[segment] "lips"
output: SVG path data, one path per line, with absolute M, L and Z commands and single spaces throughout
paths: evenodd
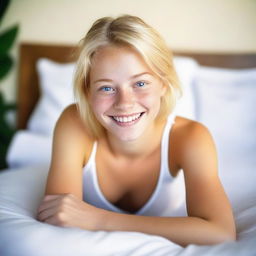
M 116 122 L 124 124 L 126 123 L 130 123 L 135 121 L 139 119 L 144 113 L 143 111 L 142 113 L 132 114 L 133 115 L 119 116 L 112 116 L 110 117 L 116 121 Z

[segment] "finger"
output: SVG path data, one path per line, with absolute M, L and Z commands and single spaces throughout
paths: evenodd
M 64 194 L 48 194 L 44 196 L 43 201 L 46 201 L 44 202 L 53 200 L 63 197 Z
M 52 197 L 51 200 L 43 200 L 39 207 L 38 208 L 37 212 L 39 213 L 43 211 L 49 209 L 47 208 L 57 207 L 55 206 L 59 205 L 59 197 Z
M 42 200 L 45 201 L 49 201 L 57 199 L 62 199 L 66 198 L 73 199 L 77 198 L 72 194 L 70 193 L 65 193 L 61 194 L 51 194 L 45 195 L 44 199 Z
M 44 223 L 51 224 L 51 225 L 60 226 L 64 227 L 67 226 L 67 222 L 65 221 L 66 217 L 65 219 L 65 214 L 60 212 L 59 213 L 51 215 L 44 219 Z
M 57 210 L 56 211 L 56 207 L 53 207 L 49 208 L 45 209 L 47 210 L 41 211 L 42 212 L 38 213 L 37 218 L 37 220 L 44 222 L 46 219 L 56 214 Z
M 70 194 L 62 194 L 60 195 L 55 195 L 47 198 L 47 200 L 43 200 L 41 204 L 38 208 L 38 209 L 37 213 L 39 214 L 44 211 L 50 208 L 55 208 L 59 209 L 64 206 L 68 207 L 67 206 L 69 205 L 75 207 L 76 204 L 72 203 L 74 202 L 72 201 L 76 199 Z

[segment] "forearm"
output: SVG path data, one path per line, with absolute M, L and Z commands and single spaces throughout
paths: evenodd
M 225 228 L 212 222 L 196 217 L 157 217 L 141 216 L 129 214 L 122 214 L 113 212 L 98 208 L 82 201 L 71 194 L 65 194 L 61 195 L 49 195 L 45 197 L 38 210 L 38 214 L 37 219 L 46 223 L 66 227 L 77 227 L 89 230 L 122 231 L 132 231 L 161 236 L 183 246 L 190 244 L 213 244 L 235 239 L 235 231 L 226 224 L 221 224 L 227 228 Z
M 141 232 L 154 235 L 158 235 L 166 238 L 170 240 L 183 246 L 193 243 L 194 244 L 213 244 L 222 242 L 232 240 L 232 236 L 229 236 L 228 233 L 216 225 L 208 221 L 204 220 L 200 218 L 192 217 L 157 217 L 141 216 L 126 214 L 122 214 L 106 211 L 104 215 L 104 223 L 102 223 L 102 229 L 108 231 L 132 231 Z

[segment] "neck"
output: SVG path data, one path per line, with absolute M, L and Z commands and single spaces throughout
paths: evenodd
M 157 148 L 158 148 L 161 143 L 161 140 L 164 127 L 166 122 L 162 122 L 160 123 L 155 123 L 145 131 L 145 133 L 138 138 L 138 139 L 130 141 L 123 141 L 117 138 L 111 134 L 107 134 L 106 142 L 109 148 L 113 155 L 117 157 L 133 158 L 138 157 L 142 157 L 151 154 Z

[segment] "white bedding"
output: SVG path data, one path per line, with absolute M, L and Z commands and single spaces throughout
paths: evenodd
M 48 167 L 47 165 L 31 165 L 30 167 L 26 167 L 3 172 L 0 176 L 0 255 L 7 256 L 76 256 L 95 255 L 108 256 L 116 255 L 120 256 L 163 255 L 174 255 L 185 256 L 196 255 L 217 256 L 256 255 L 256 201 L 248 203 L 247 207 L 235 215 L 238 233 L 238 241 L 211 246 L 201 246 L 193 245 L 183 248 L 161 237 L 148 235 L 135 232 L 108 232 L 100 231 L 94 232 L 82 230 L 75 228 L 63 228 L 50 225 L 39 222 L 34 218 L 38 205 L 43 195 Z
M 256 99 L 256 69 L 238 71 L 200 67 L 191 59 L 182 58 L 176 60 L 175 64 L 182 82 L 185 96 L 178 106 L 177 113 L 183 116 L 198 120 L 206 125 L 213 134 L 219 155 L 219 172 L 221 180 L 233 207 L 237 231 L 237 242 L 226 243 L 210 246 L 201 246 L 193 245 L 183 248 L 161 237 L 134 232 L 93 232 L 72 228 L 62 228 L 38 222 L 34 217 L 38 206 L 43 196 L 45 183 L 50 159 L 51 150 L 52 130 L 57 117 L 69 102 L 59 102 L 55 104 L 42 104 L 43 99 L 30 120 L 31 130 L 20 131 L 16 134 L 11 144 L 8 154 L 9 169 L 0 173 L 0 256 L 81 256 L 107 255 L 148 256 L 161 255 L 198 256 L 202 255 L 211 256 L 234 256 L 238 255 L 251 256 L 256 255 L 256 144 L 256 116 L 254 111 Z M 50 63 L 44 60 L 41 64 L 39 71 L 43 84 L 47 93 L 43 96 L 58 100 L 58 90 L 49 91 L 50 85 L 57 83 L 59 77 L 72 76 L 72 66 L 58 65 L 54 68 L 54 63 Z M 69 83 L 70 79 L 62 79 L 58 82 L 66 88 L 63 92 L 69 94 L 69 85 L 62 82 Z M 46 111 L 45 105 L 47 105 L 47 114 L 54 105 L 55 115 L 39 116 Z M 49 76 L 47 70 L 50 64 L 53 73 Z M 46 97 L 45 102 L 49 101 Z M 39 123 L 43 122 L 44 126 Z

